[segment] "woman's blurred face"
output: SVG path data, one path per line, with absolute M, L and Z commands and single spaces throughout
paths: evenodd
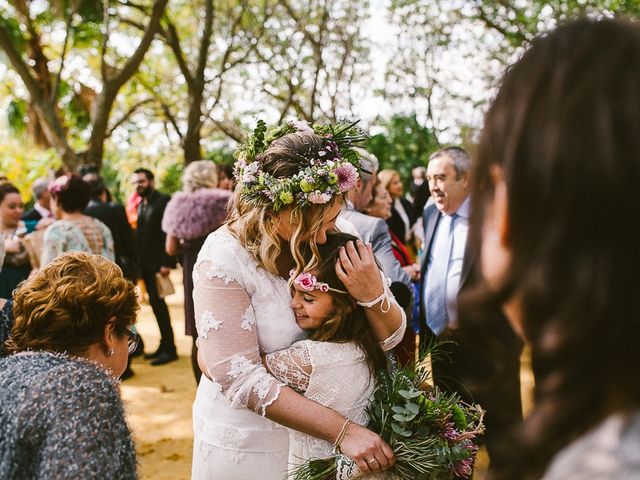
M 389 184 L 387 189 L 393 199 L 400 198 L 403 194 L 403 185 L 398 175 L 394 175 Z
M 231 179 L 226 176 L 222 171 L 219 175 L 218 179 L 218 188 L 225 190 L 231 190 L 232 186 Z
M 16 193 L 7 193 L 0 205 L 0 217 L 5 227 L 12 228 L 16 228 L 24 212 L 24 206 L 20 194 Z
M 335 224 L 342 207 L 342 202 L 335 200 L 325 208 L 323 215 L 323 222 L 320 228 L 314 232 L 302 232 L 301 240 L 309 240 L 313 234 L 317 244 L 322 244 L 326 243 L 327 237 L 327 231 L 335 231 Z M 291 209 L 281 210 L 275 217 L 275 220 L 277 225 L 276 230 L 280 237 L 288 241 L 292 238 L 294 232 L 297 226 L 291 222 Z
M 378 183 L 375 188 L 372 200 L 364 210 L 365 213 L 372 216 L 386 220 L 392 216 L 391 208 L 393 201 L 388 191 L 382 184 Z

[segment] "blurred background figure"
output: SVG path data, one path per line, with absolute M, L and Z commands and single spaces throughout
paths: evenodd
M 24 245 L 23 238 L 28 231 L 25 223 L 21 219 L 24 212 L 24 207 L 21 196 L 17 188 L 12 183 L 4 182 L 0 184 L 0 236 L 3 241 L 5 255 L 0 273 L 0 298 L 10 299 L 13 291 L 19 283 L 27 278 L 31 270 L 31 265 L 28 253 Z
M 412 169 L 412 180 L 410 184 L 409 191 L 415 217 L 419 220 L 430 196 L 430 192 L 428 183 L 426 179 L 427 173 L 427 168 L 423 166 L 419 166 Z
M 192 272 L 199 252 L 208 234 L 217 229 L 225 220 L 227 213 L 227 206 L 232 192 L 228 189 L 215 188 L 218 184 L 217 168 L 213 162 L 208 160 L 191 162 L 184 171 L 182 192 L 175 193 L 167 205 L 162 222 L 162 228 L 166 233 L 166 251 L 170 256 L 182 255 L 185 322 L 185 334 L 193 338 L 191 360 L 196 383 L 200 380 L 201 372 L 198 366 L 196 340 L 198 336 L 195 325 L 195 318 L 192 293 L 193 289 Z
M 229 164 L 223 163 L 216 164 L 217 171 L 218 183 L 217 187 L 223 190 L 233 190 L 234 188 L 233 166 Z
M 41 266 L 45 265 L 63 252 L 78 251 L 100 254 L 112 261 L 115 261 L 113 237 L 107 226 L 102 222 L 83 213 L 90 199 L 90 186 L 76 174 L 66 174 L 53 181 L 49 188 L 51 195 L 51 204 L 52 210 L 58 220 L 47 228 L 44 235 L 41 260 Z
M 387 221 L 389 228 L 402 243 L 407 248 L 412 248 L 412 241 L 413 239 L 412 228 L 416 221 L 413 205 L 404 197 L 404 189 L 399 172 L 392 169 L 382 169 L 377 175 L 380 182 L 390 194 L 392 201 L 391 217 Z
M 420 265 L 414 262 L 410 253 L 404 245 L 392 231 L 388 228 L 391 239 L 391 248 L 396 259 L 410 279 L 413 287 L 413 295 L 414 303 L 412 313 L 414 314 L 408 316 L 409 322 L 402 341 L 394 350 L 397 356 L 397 360 L 401 366 L 412 365 L 416 359 L 416 338 L 419 328 L 417 321 L 418 317 L 418 310 L 420 294 Z M 374 187 L 371 202 L 364 208 L 363 213 L 375 217 L 385 220 L 385 221 L 391 217 L 391 212 L 392 200 L 390 194 L 381 182 L 377 181 Z
M 90 200 L 83 213 L 103 222 L 111 232 L 113 238 L 115 262 L 122 270 L 124 277 L 135 284 L 139 275 L 133 240 L 133 232 L 127 218 L 125 209 L 120 203 L 109 200 L 111 196 L 101 177 L 94 173 L 86 173 L 83 178 L 88 184 L 90 189 Z M 144 343 L 139 336 L 138 348 L 129 356 L 134 357 L 144 354 Z M 135 374 L 131 368 L 131 357 L 127 367 L 121 378 L 124 381 Z
M 86 180 L 90 190 L 90 199 L 84 211 L 85 214 L 99 220 L 108 227 L 113 237 L 115 262 L 122 270 L 125 278 L 135 283 L 138 273 L 133 236 L 133 232 L 129 224 L 124 207 L 119 203 L 108 199 L 112 198 L 101 177 L 97 176 Z
M 491 479 L 640 479 L 640 348 L 640 231 L 636 221 L 640 207 L 640 34 L 639 24 L 609 19 L 598 21 L 586 19 L 567 24 L 534 40 L 519 61 L 508 69 L 499 91 L 486 117 L 478 151 L 473 192 L 472 222 L 475 236 L 482 239 L 481 259 L 485 285 L 470 309 L 502 304 L 516 330 L 529 341 L 536 380 L 535 406 L 519 430 L 503 440 L 509 462 L 493 470 Z
M 40 230 L 45 228 L 56 219 L 50 208 L 50 194 L 48 190 L 50 182 L 49 178 L 37 178 L 32 185 L 32 190 L 34 203 L 32 208 L 28 210 L 23 214 L 22 219 L 30 230 L 36 229 Z
M 137 226 L 134 237 L 137 257 L 140 274 L 149 297 L 149 301 L 157 321 L 161 336 L 160 344 L 154 352 L 144 355 L 148 359 L 152 359 L 151 364 L 155 366 L 162 365 L 178 359 L 177 355 L 173 332 L 168 308 L 164 298 L 160 297 L 156 281 L 156 275 L 168 276 L 171 269 L 176 267 L 176 261 L 175 257 L 168 255 L 165 249 L 166 235 L 162 229 L 161 224 L 165 209 L 170 197 L 159 192 L 155 189 L 154 176 L 152 172 L 144 168 L 137 168 L 133 174 L 132 181 L 141 200 L 138 207 L 137 218 Z
M 9 356 L 0 360 L 0 478 L 12 479 L 61 478 L 100 478 L 137 479 L 135 450 L 119 394 L 117 378 L 125 369 L 128 351 L 135 347 L 135 334 L 132 330 L 139 309 L 133 285 L 124 279 L 116 265 L 101 256 L 75 252 L 61 255 L 20 286 L 15 295 L 15 322 L 10 340 L 6 344 Z

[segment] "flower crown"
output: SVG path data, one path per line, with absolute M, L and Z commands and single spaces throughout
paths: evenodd
M 330 287 L 327 283 L 323 282 L 318 282 L 315 276 L 308 272 L 303 272 L 298 275 L 294 279 L 293 283 L 300 286 L 303 290 L 308 291 L 319 290 L 325 293 L 332 291 L 337 293 L 348 294 L 348 292 L 343 290 L 337 289 Z M 291 278 L 295 276 L 295 270 L 291 269 L 289 273 L 290 277 Z
M 297 206 L 304 207 L 310 204 L 325 204 L 338 194 L 343 193 L 355 187 L 362 168 L 357 153 L 351 148 L 361 144 L 367 139 L 367 135 L 355 126 L 358 122 L 346 123 L 309 125 L 301 121 L 292 121 L 268 130 L 264 121 L 258 119 L 258 124 L 251 137 L 235 152 L 236 162 L 233 175 L 242 186 L 241 194 L 245 199 L 261 204 L 270 204 L 274 212 L 295 202 Z M 322 149 L 308 158 L 309 166 L 291 177 L 276 177 L 262 170 L 260 162 L 255 159 L 276 140 L 293 132 L 307 132 L 314 133 L 325 140 Z

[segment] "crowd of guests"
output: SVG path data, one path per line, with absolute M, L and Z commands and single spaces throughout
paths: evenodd
M 178 359 L 167 303 L 159 293 L 156 275 L 167 276 L 176 265 L 178 254 L 185 262 L 185 303 L 186 333 L 194 338 L 194 375 L 199 379 L 196 360 L 195 333 L 192 302 L 188 302 L 192 288 L 190 270 L 204 237 L 222 223 L 226 215 L 226 204 L 230 195 L 232 172 L 229 167 L 208 161 L 197 161 L 186 167 L 183 178 L 185 193 L 178 193 L 173 200 L 155 189 L 154 174 L 144 167 L 136 170 L 131 180 L 135 190 L 125 206 L 114 200 L 95 166 L 84 166 L 76 173 L 64 173 L 52 179 L 40 178 L 32 183 L 33 206 L 26 212 L 20 191 L 6 179 L 0 182 L 0 299 L 6 302 L 2 314 L 10 312 L 12 293 L 19 284 L 66 252 L 85 252 L 100 255 L 116 263 L 121 269 L 125 278 L 143 286 L 157 321 L 161 336 L 159 348 L 143 355 L 156 367 Z M 184 198 L 197 190 L 202 192 L 194 196 L 200 198 L 188 211 L 194 217 L 184 216 Z M 134 373 L 129 364 L 121 376 L 124 380 Z M 133 356 L 143 354 L 144 344 L 141 340 Z M 220 201 L 211 206 L 208 199 L 218 196 Z M 162 225 L 167 205 L 169 209 L 164 230 Z
M 640 27 L 620 20 L 580 20 L 535 40 L 519 61 L 508 70 L 487 116 L 474 161 L 463 148 L 449 147 L 433 152 L 426 167 L 416 167 L 407 197 L 398 171 L 381 169 L 374 155 L 358 150 L 363 173 L 330 223 L 369 244 L 401 309 L 414 321 L 394 350 L 400 365 L 416 360 L 416 346 L 439 342 L 442 355 L 432 357 L 433 382 L 485 407 L 491 479 L 637 478 L 640 474 L 640 394 L 638 337 L 640 238 L 632 219 L 640 206 L 635 189 L 640 179 L 640 87 Z M 190 163 L 184 174 L 183 191 L 170 198 L 156 191 L 153 172 L 140 167 L 132 178 L 136 190 L 124 207 L 112 201 L 97 171 L 88 171 L 33 183 L 34 207 L 26 213 L 20 193 L 10 182 L 0 182 L 0 354 L 9 356 L 0 361 L 0 478 L 137 478 L 135 455 L 115 380 L 127 371 L 129 356 L 140 349 L 135 325 L 138 304 L 132 280 L 142 279 L 162 336 L 158 349 L 146 355 L 158 366 L 177 358 L 167 305 L 158 291 L 157 277 L 167 276 L 180 254 L 184 269 L 186 333 L 193 337 L 193 373 L 199 380 L 192 275 L 196 257 L 207 236 L 224 222 L 233 182 L 230 171 L 219 171 L 208 161 Z M 536 388 L 534 409 L 523 422 L 519 385 L 520 356 L 525 340 L 530 345 Z M 282 424 L 305 425 L 292 421 L 273 399 L 263 410 L 279 412 Z M 220 366 L 217 358 L 209 359 L 206 378 Z M 374 461 L 355 453 L 364 470 Z M 249 391 L 242 402 L 259 405 Z M 207 280 L 227 284 L 231 279 L 213 276 Z M 221 327 L 210 318 L 209 330 Z M 240 328 L 253 333 L 251 323 Z

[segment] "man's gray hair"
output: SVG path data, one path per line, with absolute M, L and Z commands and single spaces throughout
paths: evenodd
M 456 177 L 459 178 L 463 174 L 467 174 L 471 169 L 471 161 L 470 157 L 466 151 L 460 147 L 446 147 L 448 148 L 441 149 L 433 153 L 429 157 L 429 161 L 445 156 L 449 157 L 453 161 L 456 172 Z
M 361 164 L 363 169 L 368 172 L 362 171 L 360 175 L 362 180 L 362 184 L 363 188 L 368 184 L 372 177 L 372 174 L 378 170 L 379 166 L 379 161 L 375 155 L 363 148 L 359 147 L 353 147 L 353 150 L 358 154 L 359 158 Z
M 48 189 L 50 181 L 48 178 L 42 177 L 35 180 L 32 185 L 32 191 L 35 198 L 39 200 L 42 196 Z

